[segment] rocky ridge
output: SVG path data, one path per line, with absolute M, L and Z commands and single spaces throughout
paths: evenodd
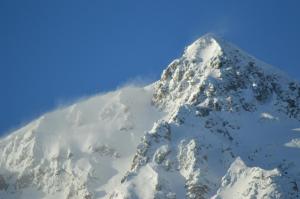
M 10 135 L 0 141 L 0 198 L 73 198 L 148 199 L 152 198 L 223 199 L 241 198 L 245 199 L 262 198 L 299 198 L 300 174 L 300 160 L 298 156 L 300 148 L 300 138 L 296 133 L 300 123 L 300 85 L 277 69 L 262 62 L 249 55 L 232 44 L 212 35 L 205 35 L 186 48 L 182 56 L 171 63 L 163 72 L 160 80 L 144 88 L 128 87 L 105 95 L 97 96 L 45 115 Z

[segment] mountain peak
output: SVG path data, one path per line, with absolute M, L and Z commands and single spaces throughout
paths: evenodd
M 293 97 L 288 97 L 283 93 L 297 92 L 299 85 L 291 81 L 281 72 L 277 69 L 264 63 L 248 54 L 232 44 L 212 34 L 207 34 L 194 42 L 186 48 L 183 54 L 180 58 L 174 60 L 163 72 L 160 80 L 156 82 L 154 98 L 153 99 L 154 103 L 160 107 L 174 110 L 178 107 L 184 104 L 191 104 L 216 110 L 232 111 L 237 110 L 254 111 L 259 104 L 271 101 L 275 104 L 285 104 L 282 110 L 287 110 L 289 106 L 300 107 L 300 106 L 291 104 L 286 106 L 287 101 L 294 102 L 299 101 Z M 293 117 L 300 118 L 300 110 L 298 107 L 297 110 L 293 110 Z M 285 84 L 297 85 L 295 90 L 287 90 Z
M 101 94 L 46 114 L 0 141 L 0 198 L 15 199 L 27 198 L 88 199 L 125 199 L 132 198 L 139 199 L 166 198 L 170 199 L 181 198 L 191 199 L 274 198 L 299 198 L 300 174 L 300 161 L 299 157 L 300 139 L 294 132 L 299 130 L 300 112 L 300 85 L 284 77 L 272 68 L 252 57 L 231 44 L 211 34 L 207 34 L 188 46 L 181 57 L 173 61 L 164 71 L 160 80 L 146 87 L 127 86 L 106 94 Z
M 183 56 L 184 57 L 189 61 L 196 63 L 206 62 L 207 61 L 213 56 L 222 54 L 222 47 L 221 40 L 215 36 L 211 34 L 208 34 L 201 37 L 194 42 L 185 49 Z
M 222 43 L 226 42 L 222 37 L 216 34 L 212 33 L 207 33 L 202 36 L 196 39 L 193 43 L 206 42 L 204 41 L 208 42 L 213 41 L 217 42 L 221 47 L 222 45 Z
M 239 59 L 241 62 L 245 61 L 249 62 L 253 62 L 263 70 L 269 73 L 276 73 L 289 79 L 291 79 L 286 74 L 277 68 L 265 63 L 253 56 L 244 51 L 234 44 L 215 34 L 211 33 L 207 33 L 196 40 L 185 48 L 182 58 L 188 61 L 204 65 L 206 61 L 210 61 L 210 59 L 214 59 L 216 57 L 223 57 L 223 59 L 228 59 L 235 60 Z

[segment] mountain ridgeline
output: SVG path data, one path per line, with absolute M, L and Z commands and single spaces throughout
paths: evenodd
M 210 35 L 205 35 L 187 47 L 181 57 L 173 61 L 162 73 L 161 79 L 145 87 L 127 86 L 115 91 L 93 97 L 43 115 L 22 128 L 12 133 L 0 141 L 0 198 L 17 199 L 29 198 L 36 199 L 96 199 L 100 198 L 115 199 L 270 199 L 300 199 L 300 84 L 292 79 L 279 70 L 255 58 L 223 39 Z

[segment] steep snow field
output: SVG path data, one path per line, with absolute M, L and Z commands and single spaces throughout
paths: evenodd
M 116 91 L 93 97 L 64 108 L 46 114 L 0 141 L 1 157 L 0 162 L 1 166 L 0 189 L 0 198 L 12 197 L 31 198 L 66 198 L 70 189 L 79 192 L 78 198 L 84 198 L 87 191 L 82 187 L 87 183 L 89 189 L 95 189 L 93 198 L 104 196 L 106 187 L 110 188 L 110 182 L 119 182 L 130 166 L 136 147 L 145 131 L 150 129 L 153 123 L 165 114 L 158 111 L 150 104 L 153 92 L 151 87 L 145 88 L 140 88 L 133 86 L 128 86 Z M 15 189 L 23 191 L 14 195 Z M 54 194 L 60 190 L 64 193 Z M 9 186 L 10 182 L 14 186 Z
M 54 199 L 98 199 L 102 198 L 115 199 L 240 199 L 296 199 L 300 197 L 300 128 L 300 85 L 279 70 L 260 61 L 249 55 L 228 42 L 211 35 L 205 35 L 186 48 L 182 56 L 171 63 L 163 72 L 160 80 L 146 87 L 128 86 L 112 92 L 96 96 L 46 114 L 4 138 L 0 142 L 0 198 L 17 199 L 33 198 Z

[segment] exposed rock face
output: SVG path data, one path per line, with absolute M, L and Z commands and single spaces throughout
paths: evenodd
M 163 73 L 160 81 L 156 82 L 156 88 L 153 100 L 158 107 L 169 107 L 180 106 L 186 103 L 199 107 L 216 111 L 238 111 L 242 110 L 254 112 L 256 108 L 256 105 L 266 103 L 270 101 L 275 104 L 280 104 L 277 109 L 285 112 L 292 117 L 300 119 L 299 100 L 299 96 L 300 88 L 298 83 L 292 81 L 269 66 L 257 60 L 239 49 L 234 47 L 221 39 L 208 36 L 199 39 L 186 49 L 182 57 L 172 62 Z
M 254 143 L 250 146 L 242 146 L 248 144 L 243 132 L 251 131 L 254 140 L 258 132 L 269 134 L 263 131 L 276 131 L 271 124 L 269 129 L 260 129 L 256 124 L 260 122 L 266 123 L 270 121 L 277 122 L 290 118 L 296 123 L 299 123 L 299 84 L 293 81 L 277 70 L 259 61 L 221 39 L 209 36 L 205 36 L 199 39 L 186 49 L 182 57 L 172 62 L 163 73 L 160 80 L 154 84 L 155 91 L 153 99 L 153 103 L 162 110 L 166 110 L 169 114 L 166 121 L 161 121 L 155 124 L 152 130 L 147 133 L 139 146 L 133 162 L 132 167 L 123 180 L 124 187 L 134 186 L 136 176 L 140 175 L 143 167 L 149 166 L 156 170 L 158 176 L 169 176 L 164 179 L 164 183 L 169 185 L 168 190 L 159 189 L 159 193 L 166 198 L 170 191 L 176 189 L 172 181 L 173 176 L 180 175 L 185 191 L 185 196 L 179 196 L 171 191 L 172 195 L 177 198 L 185 197 L 190 199 L 213 198 L 298 198 L 298 192 L 296 188 L 292 188 L 295 181 L 299 184 L 299 172 L 297 168 L 296 177 L 290 174 L 283 177 L 278 165 L 286 161 L 283 156 L 277 160 L 272 159 L 273 153 L 268 151 L 279 146 L 272 146 L 268 149 L 265 145 L 273 145 L 276 139 L 264 137 L 267 141 L 260 146 Z M 262 156 L 271 162 L 260 163 L 257 156 Z M 252 122 L 249 119 L 260 113 L 260 119 Z M 244 147 L 255 152 L 242 152 Z M 272 114 L 261 112 L 265 109 L 271 110 Z M 249 164 L 258 167 L 247 167 L 243 159 Z M 260 166 L 274 169 L 270 171 L 260 168 Z M 249 125 L 243 124 L 242 120 L 249 120 Z M 271 114 L 281 115 L 281 120 Z M 294 165 L 295 158 L 288 163 Z M 244 180 L 248 182 L 239 187 Z
M 160 80 L 144 88 L 125 88 L 115 92 L 93 98 L 44 116 L 0 141 L 0 198 L 27 198 L 30 192 L 30 198 L 80 198 L 90 199 L 99 198 L 122 199 L 183 199 L 224 199 L 241 198 L 245 199 L 264 198 L 299 198 L 300 175 L 299 136 L 292 129 L 298 129 L 300 124 L 300 85 L 272 67 L 256 59 L 229 43 L 210 35 L 206 35 L 187 47 L 182 57 L 173 61 L 164 71 Z

